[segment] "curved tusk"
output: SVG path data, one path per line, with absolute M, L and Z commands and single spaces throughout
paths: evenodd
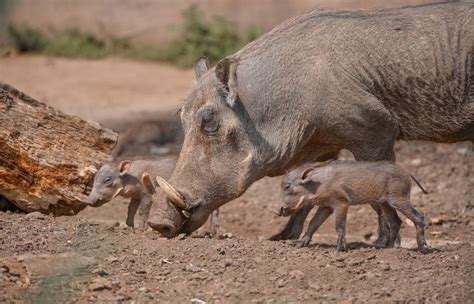
M 156 181 L 159 186 L 170 200 L 175 206 L 181 209 L 185 209 L 188 207 L 187 206 L 182 195 L 172 186 L 163 178 L 157 175 L 156 180 Z
M 293 209 L 298 210 L 302 207 L 303 207 L 303 204 L 305 197 L 303 196 L 302 195 L 299 201 L 295 207 L 295 208 Z
M 142 175 L 141 180 L 142 184 L 146 190 L 147 191 L 151 194 L 153 194 L 155 193 L 155 189 L 153 185 L 150 177 L 148 173 L 146 172 L 145 171 Z

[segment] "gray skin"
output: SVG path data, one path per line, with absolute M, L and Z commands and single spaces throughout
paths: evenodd
M 287 21 L 233 55 L 220 61 L 214 68 L 208 69 L 206 59 L 200 59 L 195 68 L 197 83 L 181 109 L 181 119 L 186 136 L 174 171 L 168 182 L 179 193 L 186 204 L 193 207 L 191 218 L 185 219 L 179 209 L 170 203 L 170 194 L 153 196 L 156 208 L 147 224 L 169 238 L 181 233 L 190 233 L 202 225 L 213 210 L 239 196 L 254 182 L 265 176 L 277 176 L 306 162 L 322 161 L 336 157 L 341 148 L 352 152 L 358 161 L 395 160 L 394 143 L 396 139 L 411 140 L 424 140 L 447 143 L 474 139 L 474 4 L 451 3 L 380 11 L 332 12 L 316 10 Z M 287 226 L 272 239 L 297 239 L 301 233 L 304 221 L 310 209 L 304 208 L 290 217 Z M 388 243 L 389 226 L 378 207 L 380 227 L 379 244 Z
M 158 159 L 147 159 L 124 160 L 120 162 L 115 162 L 110 160 L 99 169 L 94 178 L 93 187 L 88 197 L 88 204 L 92 207 L 99 207 L 118 196 L 130 198 L 126 222 L 127 226 L 138 228 L 145 228 L 150 211 L 152 201 L 150 193 L 142 186 L 141 179 L 143 173 L 147 172 L 152 175 L 160 175 L 168 178 L 172 172 L 176 162 L 176 158 L 162 158 Z M 140 209 L 138 217 L 138 221 L 133 221 L 138 209 Z
M 380 206 L 384 215 L 389 221 L 390 231 L 388 246 L 393 246 L 399 234 L 401 221 L 392 207 L 401 212 L 416 225 L 418 251 L 425 251 L 427 247 L 424 235 L 424 216 L 413 207 L 410 202 L 411 178 L 415 181 L 425 194 L 427 193 L 415 179 L 395 164 L 387 161 L 371 162 L 339 161 L 332 161 L 327 163 L 307 166 L 295 169 L 286 175 L 282 182 L 282 201 L 280 211 L 280 216 L 288 216 L 307 206 L 311 208 L 318 206 L 316 213 L 312 219 L 306 232 L 299 243 L 300 248 L 308 246 L 314 233 L 325 220 L 333 213 L 335 214 L 336 231 L 338 235 L 337 246 L 337 251 L 346 251 L 345 228 L 348 206 L 362 204 L 376 204 Z

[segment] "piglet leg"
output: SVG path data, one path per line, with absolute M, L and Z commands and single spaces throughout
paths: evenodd
M 305 234 L 299 242 L 298 247 L 307 247 L 309 244 L 313 235 L 324 221 L 331 215 L 333 211 L 330 207 L 319 207 L 316 212 L 314 216 L 311 220 L 308 228 Z

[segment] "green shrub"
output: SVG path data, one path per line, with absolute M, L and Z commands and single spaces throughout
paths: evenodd
M 98 58 L 102 58 L 111 54 L 111 50 L 108 49 L 103 41 L 97 38 L 93 34 L 79 32 L 78 30 L 68 30 L 63 32 L 55 33 L 53 37 L 49 40 L 44 49 L 44 53 L 47 55 L 74 58 L 89 58 L 93 59 Z
M 18 28 L 11 25 L 8 28 L 8 32 L 9 38 L 16 50 L 21 53 L 26 52 L 31 52 L 38 53 L 43 51 L 47 43 L 47 41 L 43 35 L 38 31 L 32 29 L 28 27 L 24 27 Z
M 247 43 L 257 38 L 261 33 L 257 28 L 253 27 L 240 34 L 233 25 L 221 17 L 214 17 L 211 21 L 207 21 L 197 7 L 193 5 L 184 12 L 184 21 L 179 38 L 162 47 L 133 46 L 126 40 L 115 39 L 107 40 L 101 39 L 91 34 L 72 29 L 60 32 L 55 32 L 47 36 L 38 31 L 25 26 L 21 27 L 9 26 L 9 37 L 14 47 L 20 52 L 26 52 L 39 53 L 52 56 L 58 56 L 72 58 L 101 58 L 112 55 L 117 55 L 144 60 L 154 60 L 170 62 L 183 67 L 188 67 L 193 65 L 198 57 L 205 55 L 214 63 L 226 56 L 235 52 Z
M 179 38 L 168 45 L 158 49 L 156 53 L 156 59 L 173 62 L 181 66 L 189 66 L 193 65 L 197 58 L 204 55 L 213 63 L 226 56 L 235 52 L 243 46 L 257 37 L 262 33 L 254 27 L 247 29 L 244 34 L 239 34 L 233 25 L 221 17 L 215 17 L 210 21 L 206 21 L 203 15 L 199 10 L 195 4 L 184 12 L 184 24 L 181 30 L 181 34 Z

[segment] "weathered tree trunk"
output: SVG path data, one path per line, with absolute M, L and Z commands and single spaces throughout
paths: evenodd
M 37 211 L 59 215 L 74 215 L 85 207 L 85 198 L 97 167 L 105 160 L 117 141 L 117 134 L 107 129 L 103 128 L 98 123 L 85 121 L 77 117 L 67 115 L 28 96 L 6 84 L 0 83 L 0 194 L 26 212 Z

